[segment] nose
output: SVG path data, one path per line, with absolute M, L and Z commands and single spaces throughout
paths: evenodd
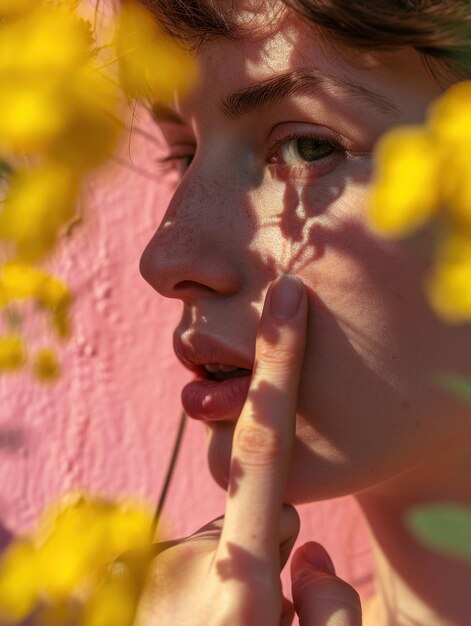
M 225 208 L 216 180 L 206 181 L 198 176 L 191 176 L 189 171 L 176 191 L 159 227 L 143 252 L 140 262 L 140 271 L 145 280 L 157 291 L 165 297 L 177 298 L 189 303 L 202 296 L 235 294 L 240 288 L 242 279 L 235 248 L 234 220 L 224 219 Z

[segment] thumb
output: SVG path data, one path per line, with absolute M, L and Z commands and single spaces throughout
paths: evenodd
M 293 556 L 291 566 L 292 590 L 294 607 L 299 617 L 300 626 L 362 626 L 361 602 L 358 594 L 355 589 L 336 576 L 334 567 L 328 554 L 322 546 L 315 542 L 308 542 L 298 549 Z

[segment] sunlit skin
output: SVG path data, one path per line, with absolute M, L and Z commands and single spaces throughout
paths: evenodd
M 294 504 L 356 493 L 375 534 L 379 599 L 371 625 L 403 626 L 411 618 L 421 625 L 463 624 L 470 606 L 464 590 L 470 584 L 465 565 L 421 548 L 401 526 L 405 509 L 416 502 L 443 500 L 471 501 L 471 474 L 463 470 L 471 437 L 469 411 L 437 385 L 437 372 L 448 371 L 471 376 L 468 354 L 470 331 L 465 327 L 447 327 L 438 321 L 422 297 L 422 282 L 428 265 L 427 232 L 406 242 L 389 242 L 376 235 L 366 223 L 365 206 L 372 168 L 372 151 L 377 138 L 393 125 L 420 122 L 428 105 L 454 80 L 450 73 L 437 82 L 413 49 L 371 53 L 330 45 L 321 32 L 304 26 L 293 14 L 264 21 L 256 34 L 235 43 L 218 38 L 199 49 L 200 80 L 189 96 L 175 100 L 172 111 L 182 122 L 161 121 L 170 154 L 182 175 L 161 225 L 142 256 L 141 272 L 162 295 L 183 300 L 183 314 L 176 332 L 190 345 L 196 332 L 209 335 L 253 359 L 263 301 L 271 281 L 282 272 L 296 275 L 305 283 L 308 300 L 307 336 L 296 410 L 296 436 L 282 500 Z M 227 488 L 236 415 L 226 421 L 208 422 L 210 468 L 216 480 Z M 291 94 L 276 97 L 250 111 L 230 110 L 231 95 L 259 83 L 266 88 L 272 78 L 292 75 L 303 84 Z M 307 87 L 306 73 L 315 77 L 315 85 Z M 318 626 L 314 618 L 301 626 Z

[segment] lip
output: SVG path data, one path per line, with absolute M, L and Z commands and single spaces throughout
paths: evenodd
M 195 374 L 195 379 L 184 387 L 182 391 L 182 401 L 183 407 L 189 416 L 206 422 L 219 421 L 236 421 L 240 415 L 248 393 L 253 365 L 253 358 L 243 354 L 211 336 L 198 333 L 187 332 L 174 335 L 174 349 L 178 358 L 184 366 Z M 204 365 L 214 363 L 250 370 L 247 375 L 228 379 L 223 381 L 215 381 L 207 377 Z

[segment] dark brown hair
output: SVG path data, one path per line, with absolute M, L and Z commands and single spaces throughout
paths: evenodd
M 471 76 L 471 0 L 282 0 L 285 5 L 297 12 L 307 20 L 329 31 L 335 38 L 358 48 L 382 50 L 405 46 L 410 46 L 422 53 L 430 60 L 434 58 L 445 62 L 462 77 Z M 210 38 L 219 37 L 237 38 L 243 36 L 231 18 L 231 14 L 237 10 L 236 1 L 200 0 L 139 0 L 141 4 L 149 8 L 172 35 L 196 45 Z

